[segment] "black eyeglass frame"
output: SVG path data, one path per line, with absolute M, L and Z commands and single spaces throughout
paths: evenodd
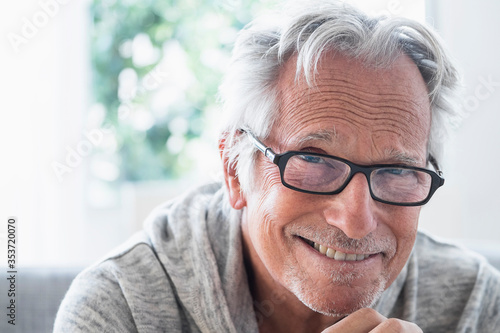
M 439 167 L 435 159 L 430 154 L 428 159 L 431 164 L 436 170 L 436 172 L 423 168 L 398 164 L 379 164 L 366 166 L 357 164 L 345 159 L 331 155 L 310 152 L 296 151 L 290 151 L 280 154 L 276 154 L 271 148 L 266 146 L 250 131 L 241 129 L 240 131 L 247 134 L 254 145 L 259 150 L 273 163 L 279 167 L 281 181 L 284 186 L 293 190 L 305 193 L 323 195 L 333 195 L 338 194 L 344 190 L 353 178 L 355 174 L 360 173 L 364 174 L 367 180 L 370 193 L 373 200 L 387 204 L 399 206 L 420 206 L 426 204 L 431 198 L 437 189 L 443 185 L 445 180 Z M 343 185 L 337 190 L 329 192 L 318 192 L 301 189 L 288 184 L 284 179 L 285 168 L 289 159 L 296 155 L 303 155 L 305 154 L 312 156 L 325 157 L 337 160 L 346 164 L 350 167 L 350 172 Z M 401 203 L 384 200 L 378 197 L 373 193 L 370 180 L 372 171 L 381 168 L 401 168 L 409 170 L 414 170 L 426 173 L 431 176 L 431 186 L 428 194 L 426 198 L 418 202 L 413 203 Z

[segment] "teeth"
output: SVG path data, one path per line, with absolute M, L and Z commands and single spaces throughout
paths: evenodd
M 313 247 L 319 252 L 322 254 L 326 255 L 326 256 L 335 260 L 344 261 L 359 261 L 363 260 L 369 256 L 370 255 L 360 254 L 347 254 L 340 251 L 337 251 L 326 246 L 316 243 L 314 243 Z
M 335 254 L 334 259 L 337 260 L 345 260 L 346 256 L 346 254 L 342 252 L 338 251 L 336 251 Z
M 345 260 L 350 261 L 355 261 L 357 257 L 357 255 L 355 254 L 347 254 Z

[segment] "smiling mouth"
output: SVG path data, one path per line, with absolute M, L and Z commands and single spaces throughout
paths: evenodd
M 320 253 L 324 255 L 329 258 L 339 261 L 361 261 L 373 255 L 374 254 L 360 254 L 346 253 L 333 249 L 321 244 L 312 241 L 299 236 L 300 240 L 301 239 L 310 246 Z

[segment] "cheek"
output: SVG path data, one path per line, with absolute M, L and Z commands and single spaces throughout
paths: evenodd
M 281 185 L 278 169 L 274 164 L 258 162 L 256 165 L 254 177 L 255 182 L 252 186 L 251 193 L 247 196 L 248 222 L 249 231 L 252 237 L 253 243 L 261 243 L 264 238 L 264 234 L 269 234 L 275 223 L 273 222 L 274 218 L 277 214 L 276 207 L 279 207 L 278 201 L 280 197 L 279 192 Z
M 414 244 L 418 227 L 418 220 L 420 211 L 420 207 L 395 207 L 393 212 L 394 214 L 390 220 L 389 227 L 391 229 L 391 233 L 395 236 L 397 244 L 396 253 L 392 261 L 390 270 L 393 275 L 393 280 L 394 280 L 408 260 Z
M 253 223 L 256 224 L 267 233 L 274 233 L 281 232 L 282 228 L 286 225 L 292 222 L 307 211 L 306 203 L 315 198 L 310 195 L 305 195 L 287 188 L 282 184 L 278 167 L 270 163 L 264 163 L 264 165 L 258 167 L 255 176 L 255 194 L 249 204 L 249 208 L 254 212 L 254 219 Z
M 396 221 L 400 221 L 393 228 L 398 240 L 399 246 L 401 246 L 405 249 L 410 248 L 410 252 L 413 246 L 413 242 L 407 242 L 415 239 L 418 227 L 418 220 L 420 212 L 420 207 L 404 207 L 396 220 Z
M 266 256 L 270 260 L 275 257 L 280 257 L 277 253 L 277 244 L 280 244 L 280 249 L 286 247 L 288 240 L 284 231 L 286 226 L 295 220 L 300 214 L 300 202 L 297 202 L 297 192 L 290 190 L 282 185 L 278 167 L 273 164 L 264 162 L 256 165 L 255 181 L 252 193 L 247 198 L 248 219 L 247 223 L 249 235 L 252 243 L 261 258 L 265 260 Z
M 249 209 L 258 212 L 267 214 L 271 212 L 277 197 L 276 192 L 278 192 L 281 185 L 279 171 L 276 165 L 259 160 L 256 164 L 254 175 L 254 183 L 252 187 L 252 195 L 250 196 Z

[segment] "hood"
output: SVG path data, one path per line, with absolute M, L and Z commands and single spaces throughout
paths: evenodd
M 181 197 L 157 208 L 145 222 L 144 228 L 166 272 L 174 287 L 181 305 L 202 332 L 257 332 L 258 328 L 243 260 L 240 221 L 240 213 L 233 210 L 229 216 L 223 213 L 224 197 L 224 188 L 219 182 L 194 189 Z

